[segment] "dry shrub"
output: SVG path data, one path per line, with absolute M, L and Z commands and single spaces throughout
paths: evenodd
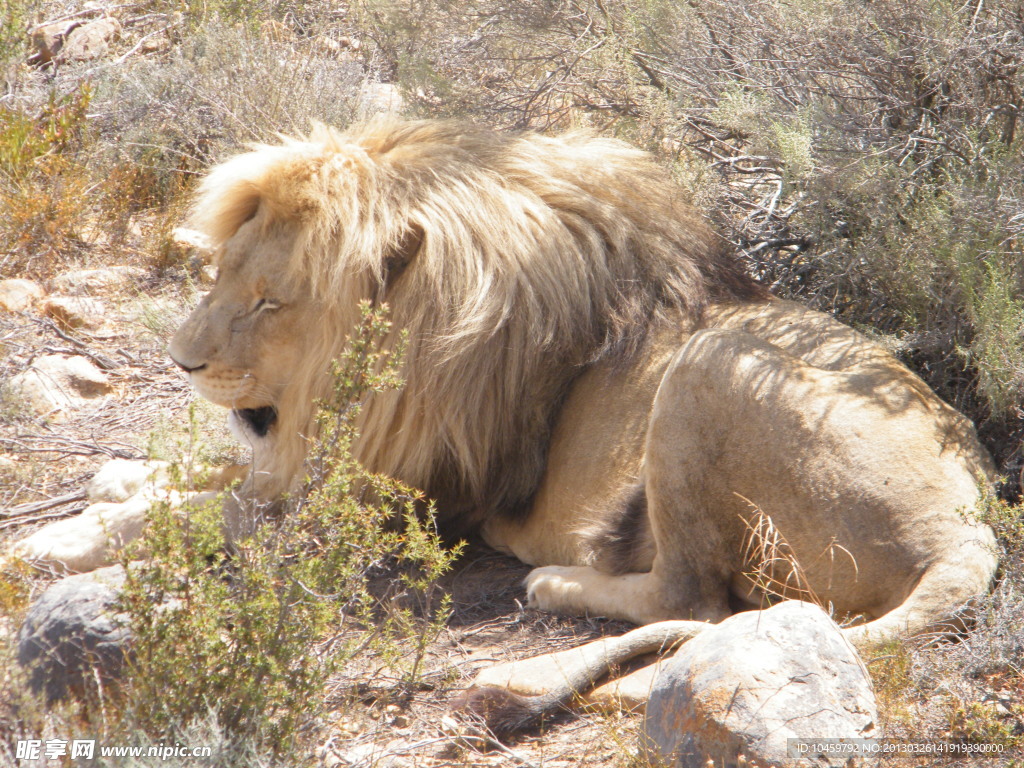
M 51 91 L 46 103 L 34 114 L 18 108 L 0 108 L 0 274 L 24 276 L 42 276 L 47 274 L 62 255 L 75 249 L 81 242 L 81 232 L 87 220 L 88 209 L 82 203 L 90 188 L 90 179 L 80 154 L 85 143 L 86 113 L 94 91 L 87 81 L 62 97 Z
M 743 547 L 743 554 L 747 569 L 744 574 L 756 589 L 769 600 L 797 599 L 813 603 L 828 610 L 810 586 L 804 570 L 795 556 L 789 543 L 770 516 L 751 502 L 745 499 L 751 508 L 750 515 L 742 520 L 746 529 Z
M 352 63 L 318 54 L 312 44 L 290 46 L 268 42 L 249 31 L 213 20 L 190 35 L 165 58 L 139 60 L 97 79 L 98 133 L 111 139 L 97 143 L 104 162 L 115 167 L 130 163 L 146 180 L 152 200 L 165 202 L 175 198 L 181 189 L 181 175 L 196 175 L 227 151 L 236 151 L 244 143 L 270 140 L 278 132 L 295 134 L 307 131 L 314 120 L 343 125 L 352 119 L 362 75 Z

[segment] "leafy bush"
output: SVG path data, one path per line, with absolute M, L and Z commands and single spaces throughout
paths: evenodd
M 306 484 L 286 503 L 280 520 L 261 527 L 251 539 L 231 544 L 229 557 L 221 530 L 221 510 L 215 505 L 176 511 L 167 504 L 156 506 L 141 545 L 147 556 L 143 563 L 131 565 L 121 605 L 134 632 L 133 657 L 120 697 L 121 724 L 154 738 L 164 738 L 181 724 L 200 720 L 211 711 L 225 733 L 248 738 L 282 753 L 295 749 L 300 734 L 321 714 L 327 676 L 368 653 L 376 654 L 412 683 L 418 678 L 424 649 L 442 627 L 450 609 L 446 598 L 435 599 L 433 584 L 459 553 L 442 548 L 420 494 L 387 478 L 367 473 L 349 454 L 360 402 L 365 395 L 399 386 L 394 355 L 377 350 L 377 341 L 388 327 L 380 311 L 367 311 L 365 320 L 338 366 L 335 402 L 322 404 L 320 437 L 312 452 Z M 373 590 L 373 581 L 385 573 L 395 575 L 404 599 Z

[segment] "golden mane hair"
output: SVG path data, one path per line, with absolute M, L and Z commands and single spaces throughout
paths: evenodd
M 356 455 L 369 467 L 426 490 L 443 512 L 466 521 L 496 512 L 515 514 L 526 507 L 543 471 L 552 423 L 568 387 L 583 368 L 597 359 L 632 356 L 652 325 L 668 317 L 698 317 L 708 302 L 764 295 L 732 260 L 729 247 L 680 199 L 679 189 L 648 155 L 624 143 L 579 131 L 551 138 L 531 133 L 512 135 L 460 123 L 381 118 L 340 131 L 317 124 L 308 136 L 254 147 L 214 168 L 201 185 L 193 220 L 220 247 L 262 206 L 272 212 L 265 226 L 291 225 L 297 233 L 292 251 L 281 255 L 282 276 L 303 288 L 323 321 L 295 340 L 308 350 L 281 404 L 274 473 L 282 484 L 298 475 L 312 423 L 312 402 L 329 392 L 328 369 L 356 321 L 359 300 L 387 301 L 396 327 L 409 331 L 403 391 L 376 397 L 365 405 Z

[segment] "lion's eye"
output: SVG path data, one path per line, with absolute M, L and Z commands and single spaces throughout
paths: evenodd
M 282 306 L 281 302 L 273 299 L 265 298 L 260 298 L 253 307 L 252 312 L 256 313 L 264 311 L 270 311 L 278 309 Z

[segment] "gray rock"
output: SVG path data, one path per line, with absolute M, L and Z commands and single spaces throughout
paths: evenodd
M 88 330 L 95 330 L 101 327 L 104 323 L 106 311 L 102 302 L 92 298 L 77 296 L 52 296 L 45 301 L 43 308 L 45 314 L 51 317 L 60 325 L 67 329 L 73 329 L 82 328 Z
M 870 678 L 859 656 L 825 612 L 812 604 L 790 601 L 763 611 L 737 614 L 686 642 L 672 659 L 665 662 L 648 700 L 642 738 L 649 757 L 674 768 L 701 768 L 712 763 L 718 768 L 741 766 L 741 754 L 749 765 L 811 768 L 875 765 L 875 759 L 825 756 L 796 758 L 788 750 L 787 739 L 879 738 L 876 705 Z
M 21 394 L 37 414 L 49 416 L 58 422 L 74 411 L 109 395 L 114 390 L 106 375 L 88 359 L 82 356 L 46 355 L 36 359 L 27 370 L 13 377 L 10 382 L 13 389 Z
M 43 297 L 43 289 L 36 283 L 27 279 L 13 278 L 0 281 L 0 310 L 8 312 L 18 312 L 28 310 Z
M 56 293 L 68 295 L 81 295 L 109 289 L 122 289 L 139 281 L 145 276 L 145 271 L 138 267 L 123 265 L 109 267 L 74 270 L 57 276 L 52 281 L 52 288 Z
M 17 637 L 19 663 L 29 670 L 29 685 L 35 691 L 44 693 L 49 703 L 72 694 L 79 694 L 99 676 L 101 681 L 116 679 L 124 661 L 130 634 L 120 616 L 113 614 L 113 607 L 125 579 L 124 569 L 120 566 L 113 566 L 85 574 L 66 577 L 50 586 L 30 606 Z

